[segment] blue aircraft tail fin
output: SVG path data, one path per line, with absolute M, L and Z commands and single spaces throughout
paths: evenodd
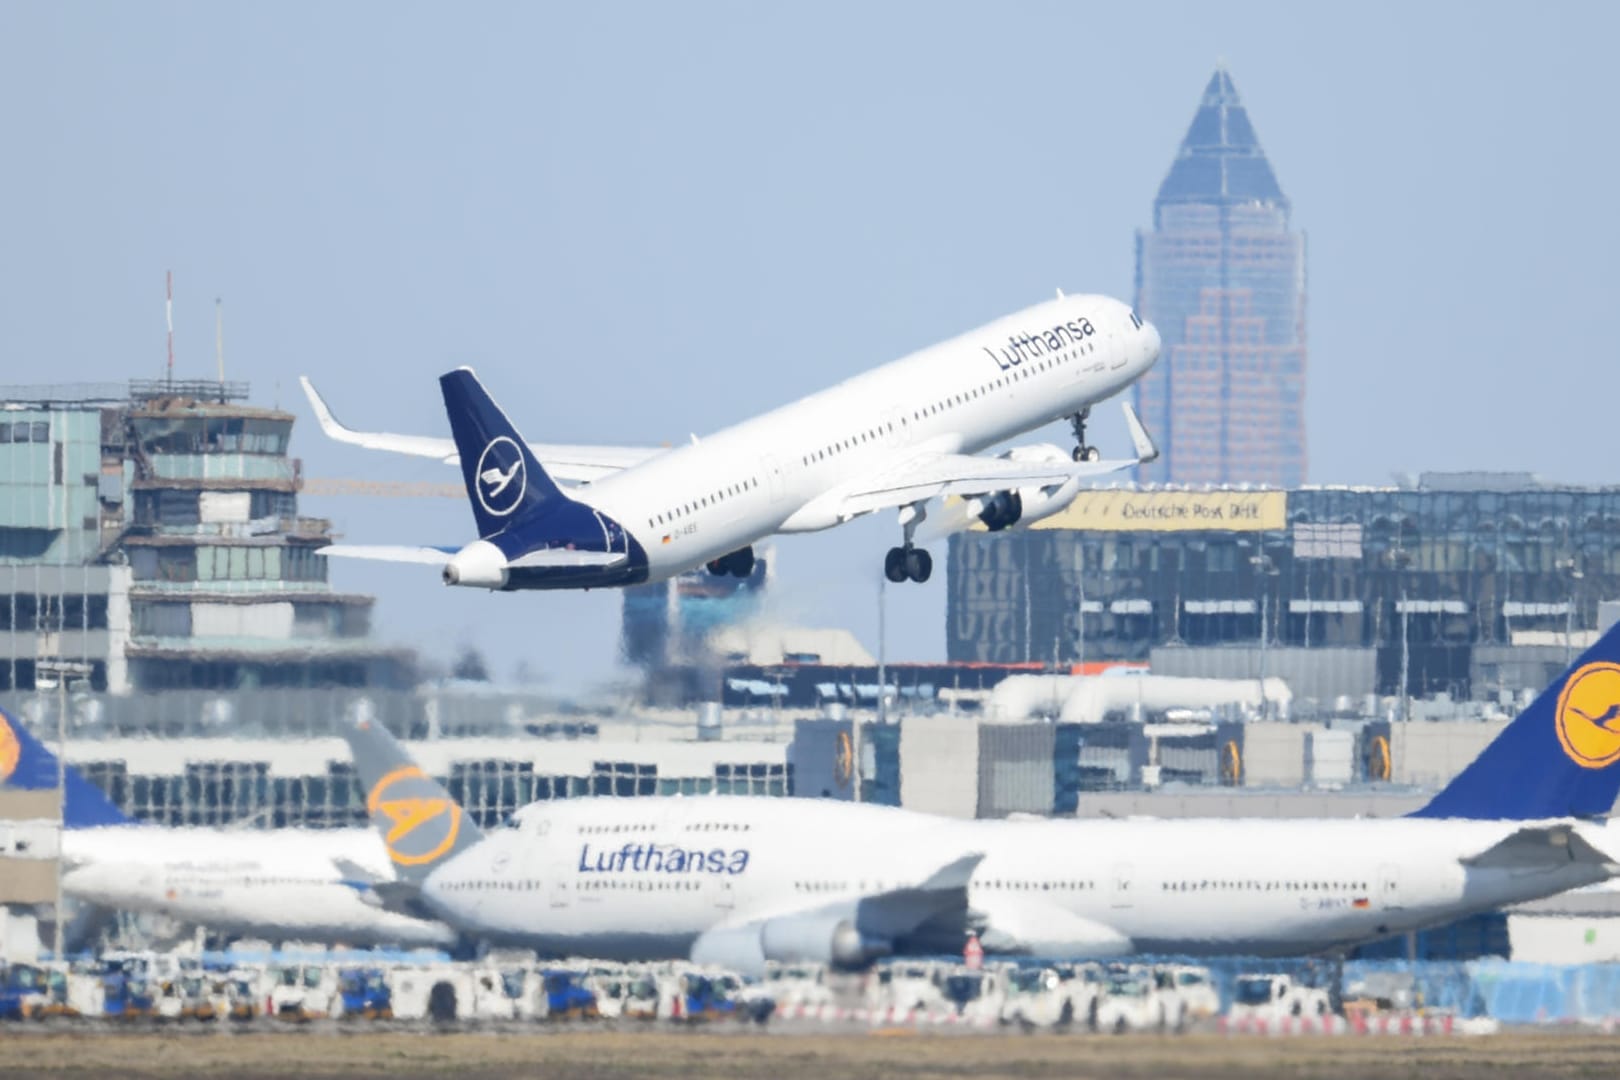
M 54 790 L 57 783 L 57 758 L 11 714 L 0 710 L 0 785 L 25 790 Z M 64 770 L 65 792 L 64 825 L 72 829 L 132 823 L 130 819 L 115 807 L 102 791 L 83 777 L 77 769 L 70 766 Z
M 1620 792 L 1620 628 L 1619 624 L 1603 634 L 1560 678 L 1550 685 L 1520 714 L 1444 789 L 1412 817 L 1527 820 L 1607 815 Z
M 567 498 L 537 460 L 500 407 L 489 396 L 471 369 L 462 367 L 440 377 L 441 389 L 480 538 L 487 538 L 548 505 Z

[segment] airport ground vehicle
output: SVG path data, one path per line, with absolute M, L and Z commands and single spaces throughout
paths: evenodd
M 1077 1022 L 1089 1025 L 1099 985 L 1085 970 L 1086 965 L 1056 965 L 1020 967 L 1009 974 L 1000 1018 L 1003 1023 L 1016 1023 L 1027 1027 L 1066 1028 Z
M 44 968 L 30 964 L 17 963 L 0 969 L 0 1019 L 37 1019 L 45 1016 L 54 999 L 49 982 L 49 972 Z
M 1094 1012 L 1096 1030 L 1117 1033 L 1167 1028 L 1172 1021 L 1153 970 L 1137 966 L 1131 968 L 1111 970 L 1100 987 Z
M 1234 983 L 1233 998 L 1227 1014 L 1230 1019 L 1252 1019 L 1270 1022 L 1290 1018 L 1327 1016 L 1332 1012 L 1329 993 L 1326 989 L 1302 985 L 1286 974 L 1274 973 L 1241 974 Z
M 1176 964 L 1167 966 L 1163 970 L 1180 1001 L 1183 1021 L 1193 1021 L 1211 1018 L 1220 1013 L 1220 997 L 1208 968 L 1197 965 Z
M 386 1019 L 392 1016 L 391 994 L 383 971 L 377 968 L 346 968 L 339 973 L 339 992 L 334 1004 L 334 1015 L 347 1018 Z
M 300 1021 L 329 1017 L 342 1007 L 338 973 L 330 966 L 311 963 L 295 963 L 269 969 L 268 1014 L 281 1019 Z
M 563 969 L 548 969 L 542 973 L 546 1009 L 545 1016 L 549 1019 L 578 1019 L 595 1018 L 599 1012 L 595 996 L 584 984 L 584 974 L 578 971 Z

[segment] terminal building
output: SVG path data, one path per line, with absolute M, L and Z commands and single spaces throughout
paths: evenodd
M 1426 474 L 1396 488 L 1307 487 L 1292 489 L 1125 487 L 1084 492 L 1068 510 L 1018 533 L 965 532 L 952 538 L 949 561 L 947 647 L 951 661 L 1066 665 L 1107 660 L 1147 661 L 1155 673 L 1236 677 L 1283 676 L 1302 705 L 1375 695 L 1502 701 L 1550 682 L 1600 625 L 1600 604 L 1620 596 L 1620 487 L 1585 488 L 1544 482 L 1529 474 Z

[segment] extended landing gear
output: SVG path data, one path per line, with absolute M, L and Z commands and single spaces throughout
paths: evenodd
M 733 576 L 739 578 L 747 578 L 753 571 L 755 564 L 755 556 L 751 545 L 706 563 L 706 567 L 713 576 Z
M 885 558 L 885 575 L 888 581 L 898 584 L 909 580 L 921 583 L 928 581 L 932 571 L 932 557 L 927 551 L 914 546 L 914 538 L 916 530 L 926 516 L 926 501 L 911 504 L 901 508 L 899 518 L 903 531 L 903 542 L 901 546 L 890 549 Z
M 901 547 L 890 548 L 885 558 L 885 576 L 891 582 L 898 584 L 908 580 L 923 583 L 929 580 L 932 570 L 932 558 L 928 551 L 908 545 Z
M 1072 457 L 1075 462 L 1092 462 L 1100 459 L 1100 451 L 1095 447 L 1088 445 L 1086 441 L 1086 423 L 1089 417 L 1090 411 L 1089 405 L 1071 416 L 1070 421 L 1077 444 L 1072 453 Z

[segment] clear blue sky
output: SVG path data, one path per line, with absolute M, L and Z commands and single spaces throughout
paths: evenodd
M 225 298 L 228 374 L 301 415 L 293 443 L 309 475 L 454 480 L 451 470 L 327 444 L 316 431 L 294 381 L 309 372 L 349 423 L 443 433 L 436 375 L 470 362 L 533 440 L 661 443 L 712 429 L 1047 296 L 1054 287 L 1131 295 L 1134 239 L 1217 59 L 1224 57 L 1310 244 L 1308 428 L 1312 481 L 1382 483 L 1397 469 L 1519 468 L 1580 482 L 1612 482 L 1620 237 L 1613 56 L 1620 9 L 1610 4 L 755 4 L 9 3 L 0 8 L 0 350 L 8 382 L 114 380 L 163 372 L 163 271 L 175 270 L 179 373 L 213 373 L 213 298 Z M 474 642 L 506 677 L 521 662 L 570 688 L 612 672 L 619 597 L 454 593 L 414 568 L 339 566 L 334 583 L 379 594 L 378 633 L 435 652 Z M 813 624 L 845 623 L 875 645 L 876 581 L 896 528 L 887 517 L 781 545 L 780 609 Z M 458 542 L 470 535 L 471 513 L 451 501 L 305 500 L 356 541 Z M 921 660 L 943 656 L 944 581 L 890 592 L 890 655 Z M 1124 432 L 1104 423 L 1098 437 L 1118 449 Z

